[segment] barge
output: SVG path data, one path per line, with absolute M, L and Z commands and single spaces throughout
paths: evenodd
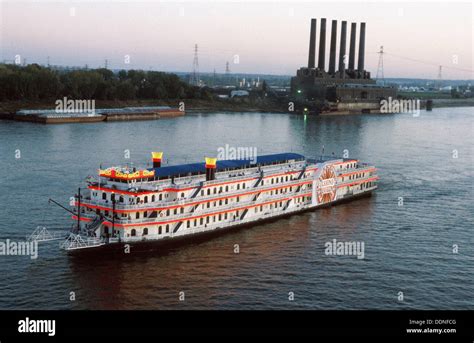
M 120 121 L 143 120 L 154 120 L 162 118 L 182 116 L 186 113 L 178 109 L 167 106 L 145 106 L 143 107 L 134 107 L 114 108 L 106 109 L 106 108 L 87 110 L 75 112 L 46 109 L 42 110 L 21 110 L 12 115 L 11 119 L 18 121 L 23 121 L 47 124 L 72 123 L 85 123 L 105 121 Z
M 251 160 L 219 160 L 206 157 L 205 162 L 172 166 L 161 166 L 162 152 L 152 152 L 153 168 L 139 168 L 127 166 L 116 166 L 99 170 L 96 178 L 89 177 L 85 190 L 75 195 L 72 209 L 74 224 L 68 237 L 62 242 L 61 247 L 69 252 L 86 249 L 121 248 L 125 245 L 144 246 L 174 243 L 179 241 L 221 233 L 238 227 L 252 225 L 263 220 L 270 220 L 369 195 L 377 188 L 378 178 L 375 167 L 355 159 L 339 159 L 332 157 L 311 159 L 295 153 L 285 153 L 261 156 Z

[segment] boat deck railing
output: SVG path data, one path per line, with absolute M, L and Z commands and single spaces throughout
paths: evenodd
M 299 161 L 297 162 L 260 167 L 246 168 L 238 170 L 232 170 L 217 172 L 215 180 L 205 181 L 205 175 L 196 175 L 177 178 L 172 183 L 170 179 L 163 180 L 147 181 L 137 181 L 131 188 L 148 191 L 162 191 L 163 189 L 170 188 L 178 189 L 188 188 L 191 186 L 198 186 L 202 181 L 207 186 L 229 181 L 237 181 L 236 177 L 240 176 L 242 177 L 256 175 L 263 171 L 266 177 L 283 171 L 292 171 L 300 169 L 305 166 L 308 167 L 307 161 Z M 123 186 L 125 183 L 117 183 L 110 180 L 106 182 L 102 182 L 102 185 L 108 184 L 118 186 Z M 130 190 L 129 186 L 126 190 Z
M 234 204 L 225 205 L 218 209 L 214 208 L 205 209 L 201 209 L 197 208 L 193 213 L 188 212 L 177 214 L 170 214 L 170 216 L 156 217 L 149 217 L 138 219 L 131 219 L 125 218 L 115 219 L 115 223 L 120 224 L 125 224 L 142 223 L 153 222 L 159 220 L 176 220 L 184 218 L 187 218 L 196 214 L 203 215 L 209 214 L 216 213 L 216 211 L 230 211 L 234 209 L 245 207 L 251 205 L 256 207 L 268 201 L 277 202 L 286 198 L 296 196 L 303 192 L 300 190 L 297 192 L 288 192 L 277 195 L 279 196 L 274 195 L 270 196 L 271 195 L 264 196 L 260 198 L 256 201 L 251 200 L 247 201 L 241 201 L 233 203 Z
M 181 236 L 187 235 L 191 235 L 203 232 L 207 232 L 214 229 L 223 228 L 255 221 L 255 217 L 250 217 L 242 219 L 238 217 L 224 222 L 214 223 L 210 223 L 198 228 L 188 228 L 185 230 L 179 230 L 176 232 L 171 231 L 167 234 L 152 234 L 141 236 L 137 236 L 127 237 L 122 241 L 127 242 L 134 242 L 152 240 L 157 240 Z M 278 216 L 285 213 L 297 212 L 307 205 L 300 203 L 291 208 L 282 211 L 270 212 L 265 212 L 259 215 L 259 219 L 263 219 Z
M 282 184 L 270 184 L 254 188 L 250 187 L 231 191 L 218 193 L 207 196 L 201 196 L 194 198 L 184 198 L 165 201 L 142 204 L 133 204 L 115 203 L 115 208 L 120 210 L 125 209 L 136 209 L 145 210 L 149 208 L 176 206 L 184 206 L 196 202 L 217 200 L 223 197 L 239 195 L 239 193 L 246 192 L 253 190 L 256 192 L 264 191 L 281 186 L 282 187 L 292 187 L 308 179 L 298 179 Z M 89 199 L 82 200 L 83 203 L 93 205 L 111 207 L 111 201 Z
M 60 248 L 66 250 L 74 250 L 87 248 L 96 247 L 106 244 L 101 238 L 93 237 L 88 237 L 78 234 L 70 233 L 70 235 L 60 244 Z

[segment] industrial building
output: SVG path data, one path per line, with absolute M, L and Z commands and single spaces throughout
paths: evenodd
M 336 66 L 337 40 L 337 31 L 338 23 L 336 19 L 331 21 L 331 30 L 328 68 L 326 70 L 326 18 L 321 18 L 320 23 L 318 60 L 316 66 L 316 41 L 317 19 L 311 19 L 308 65 L 297 70 L 296 76 L 291 78 L 291 92 L 294 97 L 305 101 L 326 100 L 337 103 L 342 102 L 372 103 L 371 108 L 382 99 L 390 97 L 396 97 L 396 88 L 376 85 L 376 81 L 372 79 L 369 71 L 365 70 L 364 64 L 365 54 L 365 45 L 366 23 L 362 22 L 359 26 L 358 54 L 356 67 L 356 45 L 357 23 L 351 23 L 350 31 L 349 56 L 346 55 L 347 21 L 342 21 L 340 39 L 338 61 Z

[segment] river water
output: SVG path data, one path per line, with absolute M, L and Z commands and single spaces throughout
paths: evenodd
M 0 240 L 21 240 L 37 226 L 68 227 L 71 223 L 68 212 L 48 203 L 49 197 L 66 204 L 87 175 L 94 174 L 98 166 L 128 162 L 143 163 L 150 161 L 150 151 L 164 151 L 166 163 L 201 162 L 204 156 L 216 155 L 218 147 L 256 147 L 259 154 L 297 152 L 313 158 L 320 155 L 324 144 L 324 153 L 341 155 L 346 148 L 350 155 L 378 166 L 380 179 L 379 188 L 373 197 L 307 213 L 231 233 L 203 242 L 157 252 L 134 254 L 123 258 L 70 256 L 58 248 L 58 242 L 42 243 L 36 260 L 26 256 L 0 256 L 0 309 L 441 309 L 474 309 L 474 238 L 473 177 L 474 145 L 473 108 L 439 108 L 416 117 L 410 114 L 309 117 L 281 114 L 242 113 L 192 114 L 180 118 L 138 122 L 48 125 L 0 121 L 0 151 L 1 209 Z M 325 254 L 325 243 L 334 240 L 364 242 L 365 259 L 358 259 L 354 256 L 329 256 Z M 240 254 L 234 254 L 234 244 L 239 244 Z M 179 292 L 184 292 L 184 301 L 179 301 Z M 128 150 L 131 159 L 124 159 Z

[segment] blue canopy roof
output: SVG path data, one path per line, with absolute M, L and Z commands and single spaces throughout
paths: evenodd
M 276 154 L 260 156 L 256 157 L 256 161 L 248 159 L 244 160 L 225 160 L 217 161 L 216 172 L 241 168 L 248 167 L 268 165 L 278 163 L 283 163 L 289 160 L 304 160 L 305 156 L 294 153 L 282 153 L 280 154 Z M 155 178 L 161 178 L 183 176 L 190 174 L 205 174 L 206 169 L 205 166 L 205 162 L 201 163 L 196 163 L 162 167 L 158 168 L 150 168 L 149 170 L 155 170 Z

